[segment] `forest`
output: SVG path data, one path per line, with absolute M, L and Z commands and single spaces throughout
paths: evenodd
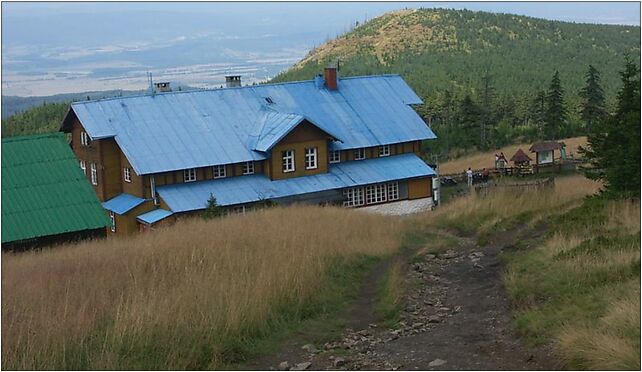
M 356 23 L 353 29 L 338 38 L 316 48 L 298 64 L 272 81 L 308 80 L 328 65 L 338 65 L 341 77 L 388 73 L 399 73 L 426 103 L 416 108 L 440 138 L 429 142 L 426 151 L 443 160 L 474 150 L 494 148 L 517 141 L 529 142 L 538 139 L 567 137 L 586 134 L 594 122 L 607 113 L 613 111 L 619 83 L 619 71 L 623 68 L 627 54 L 639 67 L 640 27 L 567 23 L 506 14 L 440 9 L 418 9 L 389 13 L 363 24 Z

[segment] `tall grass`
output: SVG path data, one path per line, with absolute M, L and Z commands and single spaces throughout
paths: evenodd
M 395 219 L 335 208 L 293 207 L 264 210 L 249 214 L 210 221 L 194 220 L 180 222 L 168 229 L 127 238 L 91 242 L 32 253 L 2 255 L 2 369 L 195 369 L 216 368 L 242 357 L 243 344 L 269 333 L 282 321 L 303 319 L 323 307 L 323 297 L 332 287 L 329 272 L 364 255 L 376 256 L 390 254 L 400 246 L 400 224 Z
M 487 196 L 472 193 L 465 197 L 458 198 L 438 209 L 433 213 L 424 216 L 426 222 L 453 229 L 465 234 L 479 233 L 483 235 L 496 230 L 500 231 L 514 222 L 525 222 L 539 220 L 549 215 L 558 213 L 562 210 L 579 204 L 585 196 L 596 193 L 601 187 L 600 183 L 589 180 L 579 175 L 555 178 L 555 184 L 553 188 L 527 189 L 517 187 L 493 189 Z
M 497 150 L 493 150 L 485 152 L 479 152 L 464 156 L 460 158 L 445 162 L 438 167 L 441 174 L 447 174 L 460 173 L 469 168 L 475 169 L 490 168 L 494 168 L 494 155 L 503 152 L 507 159 L 511 158 L 519 148 L 528 154 L 534 160 L 534 154 L 529 154 L 528 150 L 532 144 L 521 144 L 509 145 Z M 587 141 L 586 137 L 575 137 L 558 140 L 566 144 L 566 150 L 568 155 L 578 156 L 578 149 L 579 145 L 586 146 Z M 558 151 L 555 156 L 559 156 Z
M 558 355 L 570 369 L 640 369 L 640 201 L 608 201 L 595 199 L 553 220 L 553 232 L 547 240 L 535 250 L 519 253 L 508 257 L 509 267 L 506 277 L 506 287 L 518 308 L 517 317 L 518 331 L 534 342 L 543 342 L 552 339 L 557 346 Z

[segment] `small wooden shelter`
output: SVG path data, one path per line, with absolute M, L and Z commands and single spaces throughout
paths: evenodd
M 520 148 L 510 159 L 514 164 L 515 169 L 519 175 L 533 174 L 533 168 L 530 163 L 532 159 Z
M 510 161 L 512 161 L 516 167 L 517 166 L 529 165 L 532 160 L 521 148 L 517 150 L 517 152 L 511 157 Z
M 561 158 L 565 148 L 565 144 L 561 142 L 553 141 L 546 141 L 533 144 L 530 148 L 530 152 L 534 152 L 536 155 L 536 165 L 540 166 L 543 165 L 551 165 L 555 163 L 555 152 L 556 150 L 560 151 L 560 158 Z

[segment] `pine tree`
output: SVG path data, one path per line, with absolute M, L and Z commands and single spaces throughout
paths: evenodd
M 539 139 L 544 137 L 544 128 L 546 117 L 546 93 L 542 90 L 540 90 L 533 101 L 530 110 L 531 122 L 537 129 Z
M 588 70 L 585 75 L 586 79 L 586 85 L 579 93 L 579 95 L 582 99 L 581 109 L 580 113 L 586 129 L 589 133 L 593 130 L 595 125 L 606 118 L 607 114 L 605 107 L 604 93 L 600 85 L 600 73 L 590 64 Z
M 481 111 L 479 107 L 472 99 L 470 95 L 466 95 L 460 103 L 457 114 L 456 122 L 459 124 L 459 133 L 461 140 L 462 147 L 467 148 L 475 146 L 480 147 L 481 116 Z
M 567 111 L 564 102 L 564 92 L 561 83 L 558 70 L 556 71 L 551 81 L 546 97 L 546 111 L 544 117 L 544 129 L 543 134 L 545 139 L 555 139 L 562 133 L 567 122 Z
M 607 193 L 616 196 L 629 196 L 640 197 L 640 191 L 640 84 L 639 69 L 627 56 L 624 69 L 620 74 L 622 86 L 617 96 L 617 109 L 615 114 L 602 122 L 598 122 L 593 132 L 588 135 L 588 148 L 581 148 L 580 151 L 585 157 L 588 162 L 589 166 L 584 168 L 587 177 L 604 181 Z
M 494 89 L 491 77 L 487 71 L 482 78 L 482 87 L 481 87 L 479 100 L 481 105 L 480 110 L 481 119 L 480 122 L 481 126 L 480 131 L 480 141 L 479 139 L 480 148 L 484 149 L 488 148 L 489 141 L 488 134 L 492 132 L 492 125 L 495 121 L 493 109 L 494 93 Z

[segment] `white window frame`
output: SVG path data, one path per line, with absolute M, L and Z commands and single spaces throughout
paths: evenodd
M 398 182 L 391 182 L 387 184 L 388 194 L 388 200 L 391 201 L 399 200 L 399 187 Z
M 294 150 L 283 150 L 281 154 L 282 158 L 282 172 L 285 173 L 294 172 L 295 170 L 295 155 Z
M 318 168 L 318 163 L 317 158 L 318 148 L 316 147 L 312 147 L 310 148 L 305 148 L 305 169 L 309 170 Z
M 382 203 L 388 201 L 387 188 L 387 184 L 375 184 L 366 186 L 365 199 L 365 203 L 369 205 L 374 204 Z
M 383 145 L 379 147 L 379 157 L 383 157 L 391 155 L 390 154 L 390 145 Z
M 252 161 L 248 161 L 250 162 L 245 162 L 242 166 L 242 174 L 245 175 L 249 175 L 254 174 L 254 162 Z
M 185 183 L 197 181 L 197 175 L 196 168 L 189 168 L 191 169 L 186 169 L 182 172 L 184 172 L 184 179 L 183 179 Z
M 81 144 L 84 146 L 89 146 L 91 142 L 91 140 L 86 131 L 81 131 L 80 137 L 81 141 Z
M 376 193 L 376 202 L 378 203 L 382 203 L 387 201 L 387 188 L 386 184 L 380 184 L 376 185 L 377 192 Z
M 329 163 L 340 163 L 341 159 L 341 151 L 339 150 L 330 150 L 329 155 Z
M 110 228 L 111 232 L 116 232 L 116 226 L 115 213 L 112 211 L 110 211 L 109 216 L 111 224 L 110 223 Z
M 366 153 L 365 148 L 359 148 L 354 150 L 354 160 L 362 160 L 366 159 Z
M 369 185 L 365 187 L 365 196 L 366 196 L 365 200 L 366 204 L 374 204 L 375 202 L 376 197 L 375 192 L 375 186 L 373 185 Z
M 364 205 L 365 201 L 364 198 L 364 188 L 360 187 L 355 188 L 349 188 L 343 190 L 343 194 L 346 199 L 344 200 L 343 205 L 345 207 L 355 207 Z
M 127 167 L 124 167 L 123 170 L 123 175 L 124 181 L 130 183 L 132 182 L 131 175 L 131 168 Z
M 97 170 L 97 168 L 96 163 L 91 163 L 90 166 L 90 172 L 91 184 L 95 186 L 98 185 Z
M 79 164 L 80 168 L 85 176 L 87 175 L 86 164 L 87 163 L 83 160 L 79 160 Z
M 224 165 L 217 165 L 213 166 L 213 178 L 216 179 L 225 178 L 226 176 L 226 166 Z

